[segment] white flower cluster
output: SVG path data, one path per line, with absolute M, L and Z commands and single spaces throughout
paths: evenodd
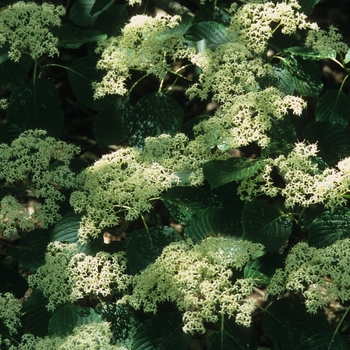
M 125 214 L 125 220 L 137 219 L 143 212 L 149 211 L 152 207 L 152 200 L 157 199 L 165 190 L 181 183 L 180 173 L 188 171 L 188 184 L 196 186 L 204 181 L 201 165 L 212 159 L 227 158 L 228 154 L 212 154 L 207 146 L 203 147 L 197 142 L 191 141 L 183 134 L 178 134 L 174 137 L 166 135 L 146 139 L 144 150 L 141 152 L 130 147 L 121 149 L 113 153 L 104 156 L 81 174 L 80 178 L 82 190 L 71 193 L 70 203 L 76 211 L 83 214 L 79 235 L 83 240 L 95 237 L 105 228 L 117 225 L 120 219 L 120 215 Z
M 306 304 L 307 308 L 310 312 L 315 313 L 321 308 L 336 300 L 340 301 L 343 303 L 350 300 L 350 279 L 348 271 L 348 267 L 350 263 L 350 240 L 348 238 L 339 240 L 330 246 L 319 249 L 309 246 L 304 242 L 298 243 L 292 248 L 285 261 L 285 268 L 276 270 L 266 291 L 267 295 L 277 295 L 287 291 L 292 291 L 301 292 L 306 299 Z
M 154 18 L 149 16 L 142 15 L 138 15 L 131 18 L 130 23 L 125 26 L 122 31 L 122 35 L 118 37 L 113 37 L 105 41 L 101 41 L 96 52 L 101 54 L 101 58 L 97 65 L 98 69 L 108 70 L 102 81 L 93 85 L 96 89 L 95 94 L 96 99 L 108 94 L 115 94 L 124 95 L 127 91 L 125 84 L 126 80 L 130 77 L 130 70 L 136 70 L 151 74 L 162 80 L 169 71 L 172 71 L 171 65 L 167 61 L 167 57 L 173 60 L 185 58 L 188 50 L 185 49 L 184 40 L 181 35 L 174 33 L 168 30 L 177 26 L 181 18 L 180 16 L 170 16 L 158 15 Z
M 298 0 L 290 0 L 281 2 L 263 1 L 249 1 L 245 4 L 237 9 L 236 5 L 232 6 L 231 11 L 233 15 L 232 21 L 230 27 L 230 31 L 238 33 L 241 39 L 249 49 L 256 54 L 260 55 L 266 50 L 268 41 L 276 30 L 281 27 L 281 32 L 288 35 L 296 33 L 297 29 L 318 29 L 317 23 L 308 22 L 306 15 L 299 11 L 300 7 Z
M 10 334 L 17 333 L 17 329 L 21 326 L 20 317 L 21 305 L 18 299 L 15 298 L 13 294 L 9 293 L 0 293 L 0 319 L 5 326 L 8 330 Z
M 37 337 L 31 334 L 24 334 L 21 338 L 21 342 L 11 346 L 10 340 L 5 340 L 4 343 L 7 346 L 6 349 L 11 350 L 45 350 L 49 349 L 62 350 L 84 350 L 88 349 L 105 350 L 128 350 L 125 346 L 111 345 L 112 333 L 110 329 L 110 325 L 106 322 L 94 322 L 91 323 L 80 325 L 74 328 L 73 333 L 65 337 L 51 336 L 47 336 L 43 338 Z
M 49 302 L 47 306 L 48 310 L 54 310 L 59 306 L 67 302 L 73 302 L 87 295 L 104 296 L 110 295 L 114 292 L 118 292 L 125 291 L 131 282 L 131 276 L 125 274 L 126 266 L 126 258 L 125 253 L 120 253 L 110 254 L 102 252 L 97 253 L 95 257 L 79 253 L 77 245 L 73 243 L 69 244 L 58 242 L 53 242 L 48 245 L 47 252 L 45 256 L 45 264 L 37 269 L 35 274 L 28 276 L 28 282 L 30 286 L 39 288 L 43 292 L 44 296 L 48 298 Z
M 122 302 L 127 303 L 137 309 L 143 308 L 145 312 L 151 312 L 156 313 L 158 304 L 165 301 L 172 301 L 183 313 L 184 331 L 191 333 L 197 332 L 202 333 L 206 331 L 203 322 L 217 322 L 220 315 L 235 316 L 238 323 L 249 326 L 254 305 L 248 298 L 252 293 L 254 283 L 253 279 L 239 279 L 234 282 L 232 281 L 233 269 L 242 269 L 252 256 L 263 249 L 262 245 L 246 241 L 239 241 L 231 239 L 211 237 L 196 245 L 184 241 L 173 243 L 164 248 L 161 256 L 138 275 L 134 277 L 132 295 L 125 295 Z
M 77 147 L 47 136 L 46 132 L 42 130 L 28 130 L 22 134 L 10 144 L 0 144 L 0 185 L 8 190 L 12 191 L 11 195 L 6 196 L 1 200 L 0 209 L 0 230 L 5 237 L 16 233 L 17 227 L 22 230 L 35 228 L 38 224 L 43 228 L 57 221 L 60 217 L 58 211 L 60 207 L 57 203 L 65 198 L 60 192 L 61 188 L 71 188 L 75 186 L 75 175 L 69 168 L 70 161 L 80 151 Z M 43 203 L 35 202 L 34 207 L 34 212 L 30 214 L 24 206 L 25 200 L 31 198 L 42 199 Z
M 20 1 L 1 9 L 0 14 L 0 48 L 6 43 L 10 44 L 9 56 L 12 60 L 18 62 L 23 53 L 27 53 L 35 60 L 45 54 L 51 57 L 58 54 L 57 44 L 59 39 L 52 34 L 50 29 L 54 26 L 61 26 L 61 21 L 60 17 L 65 14 L 65 9 L 62 5 L 57 6 L 47 3 L 40 5 L 33 2 L 28 2 Z
M 281 155 L 275 159 L 269 158 L 265 159 L 265 166 L 259 170 L 254 177 L 244 180 L 240 183 L 238 191 L 244 200 L 250 200 L 259 195 L 264 194 L 273 197 L 280 193 L 285 199 L 285 208 L 292 208 L 297 205 L 308 207 L 313 204 L 324 204 L 325 207 L 330 209 L 345 205 L 347 201 L 344 195 L 348 193 L 350 189 L 350 158 L 346 158 L 338 163 L 337 168 L 328 168 L 321 170 L 318 165 L 315 158 L 318 151 L 316 144 L 297 143 L 294 148 L 287 156 Z M 276 186 L 271 176 L 271 172 L 274 167 L 278 169 L 279 173 L 283 178 L 286 185 L 282 188 Z

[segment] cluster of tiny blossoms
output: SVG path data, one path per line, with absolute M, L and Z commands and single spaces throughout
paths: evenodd
M 92 166 L 86 169 L 80 174 L 82 190 L 73 192 L 70 198 L 70 202 L 76 212 L 83 213 L 79 234 L 82 239 L 86 239 L 97 236 L 104 228 L 119 224 L 120 214 L 124 213 L 126 221 L 137 219 L 143 212 L 149 211 L 152 207 L 152 199 L 158 199 L 163 192 L 175 185 L 181 184 L 182 180 L 181 174 L 186 173 L 186 184 L 195 185 L 200 185 L 204 181 L 201 165 L 210 160 L 220 157 L 220 154 L 213 154 L 206 148 L 193 141 L 189 141 L 185 134 L 178 134 L 174 137 L 166 135 L 146 139 L 144 148 L 142 152 L 130 147 L 121 149 L 113 153 L 105 155 Z M 229 156 L 222 153 L 221 159 Z
M 5 326 L 8 330 L 10 334 L 17 333 L 17 329 L 21 326 L 20 318 L 20 314 L 21 306 L 18 299 L 15 298 L 13 294 L 9 293 L 0 293 L 0 319 Z
M 24 334 L 21 339 L 21 342 L 15 346 L 8 343 L 6 345 L 8 350 L 45 350 L 49 349 L 62 350 L 84 350 L 88 349 L 113 350 L 128 350 L 125 346 L 111 345 L 112 333 L 110 330 L 110 325 L 106 322 L 93 323 L 85 324 L 76 327 L 71 334 L 66 337 L 51 336 L 47 336 L 43 338 L 37 337 L 31 334 Z
M 0 230 L 4 230 L 3 235 L 7 236 L 15 233 L 17 225 L 20 229 L 33 229 L 37 223 L 44 228 L 51 224 L 56 222 L 60 217 L 58 213 L 59 207 L 57 203 L 65 198 L 60 192 L 59 188 L 72 188 L 75 184 L 75 175 L 69 168 L 70 160 L 80 151 L 77 147 L 47 136 L 46 132 L 42 130 L 29 130 L 24 132 L 10 144 L 0 144 L 0 185 L 8 189 L 13 196 L 7 196 L 2 199 L 0 211 Z M 20 204 L 23 204 L 23 200 L 26 196 L 44 200 L 44 203 L 34 203 L 34 213 L 29 215 Z
M 61 21 L 60 16 L 65 15 L 65 8 L 62 6 L 56 6 L 46 3 L 39 5 L 33 2 L 27 2 L 19 1 L 0 10 L 0 47 L 7 43 L 10 45 L 9 54 L 10 59 L 18 62 L 23 53 L 27 53 L 35 60 L 45 54 L 51 57 L 58 54 L 58 39 L 52 34 L 50 29 L 54 26 L 61 26 Z
M 105 41 L 100 42 L 96 52 L 101 54 L 101 58 L 97 65 L 98 69 L 108 70 L 102 81 L 94 84 L 95 89 L 95 97 L 98 98 L 108 94 L 117 94 L 122 95 L 127 92 L 125 85 L 126 80 L 130 77 L 130 70 L 136 70 L 151 74 L 162 80 L 169 71 L 172 71 L 171 65 L 167 62 L 167 58 L 174 60 L 187 57 L 187 50 L 184 45 L 184 40 L 181 35 L 171 31 L 170 29 L 178 25 L 181 18 L 180 16 L 170 16 L 158 15 L 154 18 L 149 16 L 142 15 L 138 15 L 131 18 L 130 23 L 125 26 L 122 31 L 122 35 L 118 37 L 113 37 Z
M 285 262 L 285 268 L 276 270 L 266 291 L 267 295 L 277 295 L 286 291 L 292 291 L 301 292 L 306 299 L 306 305 L 308 310 L 315 314 L 319 308 L 323 307 L 336 300 L 340 301 L 343 303 L 350 300 L 350 280 L 348 270 L 350 263 L 350 240 L 346 238 L 347 239 L 339 240 L 330 246 L 319 249 L 309 246 L 304 242 L 296 244 L 288 255 Z
M 212 94 L 212 99 L 220 104 L 221 108 L 232 105 L 236 96 L 244 94 L 251 91 L 256 91 L 260 88 L 257 80 L 267 76 L 271 73 L 271 67 L 267 64 L 259 57 L 253 57 L 251 52 L 243 43 L 237 42 L 233 37 L 231 41 L 221 45 L 214 50 L 216 51 L 206 50 L 204 52 L 192 53 L 189 58 L 191 62 L 200 68 L 201 72 L 198 82 L 189 87 L 185 92 L 189 98 L 199 97 L 205 99 Z
M 308 22 L 306 15 L 299 11 L 300 7 L 298 0 L 288 0 L 290 1 L 279 2 L 265 1 L 261 2 L 255 1 L 250 1 L 237 9 L 237 3 L 231 7 L 231 12 L 233 16 L 229 30 L 239 34 L 240 38 L 250 50 L 256 54 L 260 55 L 266 50 L 268 41 L 272 36 L 277 27 L 281 27 L 282 34 L 292 35 L 299 29 L 318 29 L 317 24 Z
M 344 205 L 348 202 L 344 196 L 350 189 L 350 158 L 346 158 L 338 163 L 337 168 L 327 168 L 324 170 L 319 169 L 316 159 L 318 150 L 316 144 L 297 143 L 294 148 L 287 156 L 281 155 L 275 159 L 269 158 L 264 160 L 265 166 L 260 169 L 254 177 L 244 180 L 240 183 L 238 191 L 243 200 L 249 200 L 259 195 L 264 194 L 273 197 L 280 193 L 285 199 L 285 208 L 291 208 L 297 205 L 307 207 L 313 204 L 324 204 L 325 207 L 330 209 Z M 273 168 L 276 168 L 285 181 L 285 186 L 282 188 L 276 187 L 272 179 L 271 174 Z
M 232 104 L 218 111 L 215 116 L 198 124 L 194 129 L 196 136 L 196 141 L 205 144 L 218 147 L 222 150 L 236 148 L 248 145 L 255 142 L 262 148 L 268 146 L 270 140 L 266 133 L 271 127 L 274 122 L 281 119 L 291 111 L 296 115 L 300 116 L 306 105 L 305 101 L 300 97 L 288 95 L 284 95 L 275 88 L 271 87 L 260 91 L 251 92 L 231 98 Z
M 131 295 L 124 296 L 121 302 L 127 303 L 137 309 L 143 308 L 145 312 L 156 313 L 158 303 L 169 301 L 175 303 L 178 309 L 183 312 L 184 331 L 191 333 L 197 332 L 202 333 L 206 331 L 203 322 L 217 322 L 220 315 L 235 316 L 238 323 L 249 326 L 254 305 L 248 297 L 252 294 L 252 289 L 255 282 L 251 279 L 239 279 L 232 283 L 233 269 L 242 269 L 252 256 L 263 249 L 262 245 L 246 241 L 240 241 L 224 238 L 210 237 L 197 245 L 184 241 L 173 243 L 164 248 L 161 256 L 138 275 L 134 277 L 133 283 L 134 287 Z
M 318 28 L 313 30 L 310 30 L 307 35 L 305 42 L 305 46 L 313 50 L 317 51 L 321 53 L 327 57 L 335 58 L 337 53 L 341 55 L 345 55 L 348 51 L 350 49 L 348 45 L 343 42 L 343 37 L 338 31 L 336 27 L 330 26 L 328 31 L 322 30 Z
M 48 245 L 47 252 L 45 256 L 45 264 L 37 269 L 35 274 L 28 276 L 28 284 L 33 287 L 38 287 L 49 301 L 47 306 L 48 310 L 54 310 L 59 306 L 68 302 L 73 302 L 87 295 L 100 295 L 105 296 L 120 292 L 125 291 L 131 282 L 131 277 L 124 273 L 126 269 L 126 257 L 124 252 L 112 254 L 101 252 L 97 253 L 96 256 L 90 256 L 79 252 L 76 243 L 69 244 L 58 242 L 53 242 Z

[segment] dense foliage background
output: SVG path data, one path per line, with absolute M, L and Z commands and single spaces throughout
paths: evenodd
M 349 21 L 350 1 L 180 1 L 147 1 L 132 5 L 123 1 L 101 0 L 57 1 L 65 10 L 32 6 L 27 12 L 10 7 L 19 2 L 1 1 L 0 24 L 0 111 L 0 254 L 0 331 L 3 349 L 20 349 L 110 349 L 350 349 L 349 289 L 350 237 L 350 135 L 349 54 L 345 47 L 350 41 Z M 308 47 L 305 34 L 313 27 L 302 28 L 303 20 L 288 34 L 282 28 L 292 26 L 282 10 L 270 15 L 281 3 L 290 6 L 285 13 L 304 14 L 331 38 Z M 249 5 L 260 10 L 247 23 Z M 29 23 L 33 30 L 17 30 Z M 163 18 L 155 23 L 144 18 Z M 35 26 L 50 30 L 41 32 Z

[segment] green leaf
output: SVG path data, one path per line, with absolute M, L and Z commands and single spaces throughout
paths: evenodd
M 275 75 L 276 75 L 277 79 L 276 87 L 284 93 L 287 94 L 293 94 L 295 90 L 295 86 L 293 77 L 290 73 L 289 70 L 282 66 L 278 65 L 274 65 L 273 67 Z
M 50 240 L 50 233 L 48 229 L 36 229 L 30 232 L 29 232 L 20 240 L 19 244 L 10 251 L 12 258 L 20 262 L 23 266 L 26 269 L 33 272 L 39 267 L 44 264 L 45 260 L 45 254 L 47 246 Z
M 99 113 L 94 121 L 93 127 L 94 133 L 98 143 L 101 147 L 106 147 L 110 145 L 118 144 L 125 140 L 131 133 L 133 126 L 133 113 L 131 112 L 128 95 L 119 98 L 107 106 Z
M 90 56 L 85 56 L 77 59 L 69 66 L 67 71 L 68 79 L 71 85 L 74 95 L 80 103 L 81 102 L 85 106 L 94 110 L 101 110 L 113 102 L 117 98 L 114 96 L 108 95 L 100 99 L 94 99 L 94 91 L 91 84 L 95 81 L 101 81 L 105 72 L 96 69 L 96 65 L 98 61 L 98 57 Z
M 146 320 L 137 328 L 132 341 L 132 349 L 137 350 L 181 350 L 188 349 L 192 336 L 183 332 L 182 327 L 183 326 L 182 319 L 182 314 L 177 312 L 165 313 L 156 315 Z
M 128 16 L 127 7 L 124 3 L 123 5 L 114 5 L 108 8 L 108 10 L 101 13 L 94 22 L 93 29 L 99 30 L 100 32 L 105 33 L 110 37 L 113 36 L 117 36 L 120 34 L 121 30 L 128 21 Z
M 320 151 L 319 155 L 323 158 L 325 162 L 329 164 L 330 166 L 334 166 L 343 158 L 350 156 L 350 130 L 338 124 L 332 124 L 326 121 L 322 121 L 308 125 L 303 131 L 303 137 L 311 143 L 317 143 L 318 148 Z
M 230 36 L 227 33 L 227 28 L 223 25 L 217 22 L 211 21 L 207 21 L 205 22 L 201 22 L 193 24 L 188 30 L 184 36 L 188 43 L 192 47 L 197 47 L 197 43 L 202 41 L 205 43 L 205 47 L 207 47 L 211 50 L 215 50 L 219 46 L 226 43 L 230 42 L 231 40 Z
M 31 294 L 29 299 L 24 302 L 22 308 L 21 321 L 24 329 L 26 333 L 31 333 L 36 336 L 46 336 L 48 332 L 48 324 L 53 312 L 48 311 L 46 307 L 48 301 L 42 294 L 39 290 L 34 290 Z
M 54 312 L 49 321 L 48 326 L 48 334 L 51 336 L 67 337 L 65 336 L 72 334 L 74 328 L 83 324 L 96 323 L 102 322 L 101 315 L 97 314 L 94 310 L 88 307 L 80 307 L 76 305 L 69 303 L 58 309 Z
M 344 59 L 343 63 L 346 64 L 350 62 L 350 49 L 349 49 L 346 54 Z
M 188 14 L 184 14 L 181 18 L 181 22 L 176 26 L 173 28 L 168 28 L 165 33 L 165 34 L 169 35 L 174 34 L 180 35 L 184 35 L 192 25 L 193 23 L 193 17 Z
M 77 0 L 70 9 L 69 14 L 69 19 L 75 24 L 82 27 L 93 24 L 94 22 L 101 13 L 109 9 L 113 4 L 115 0 L 104 1 L 102 6 L 95 5 L 96 0 Z
M 283 50 L 284 53 L 289 53 L 293 55 L 294 56 L 298 56 L 304 59 L 317 60 L 325 59 L 327 58 L 332 59 L 336 59 L 336 51 L 334 50 L 333 49 L 331 54 L 325 54 L 321 52 L 317 51 L 309 50 L 306 48 L 302 46 L 294 46 Z
M 70 211 L 59 220 L 55 225 L 51 233 L 50 238 L 51 242 L 57 241 L 71 243 L 76 243 L 78 239 L 78 231 L 80 226 L 81 216 L 80 214 L 75 214 L 75 211 Z
M 191 140 L 195 139 L 194 130 L 193 132 L 193 127 L 201 122 L 210 118 L 210 116 L 208 115 L 200 115 L 193 118 L 192 118 L 188 121 L 182 126 L 181 131 L 183 133 Z
M 310 15 L 313 11 L 314 6 L 319 3 L 320 0 L 299 0 L 298 2 L 301 7 L 299 11 L 305 13 L 306 15 Z
M 9 106 L 7 110 L 7 118 L 8 122 L 12 123 L 25 130 L 32 129 L 45 129 L 49 135 L 60 139 L 63 129 L 64 122 L 63 115 L 63 111 L 61 107 L 61 100 L 53 84 L 46 79 L 38 78 L 27 83 L 21 85 L 16 88 L 11 95 Z
M 350 99 L 346 94 L 339 90 L 329 90 L 320 98 L 316 106 L 315 115 L 315 119 L 318 121 L 329 121 L 332 125 L 337 123 L 345 127 L 347 126 L 350 121 Z
M 113 335 L 112 343 L 117 345 L 130 344 L 132 337 L 140 323 L 134 316 L 127 308 L 126 306 L 113 303 L 104 303 L 98 308 L 98 312 L 102 315 L 103 319 L 110 323 L 110 328 Z
M 95 2 L 94 3 L 90 11 L 90 14 L 93 15 L 98 12 L 99 12 L 103 11 L 105 7 L 109 5 L 110 1 L 111 0 L 99 0 Z
M 205 208 L 209 207 L 213 207 L 222 208 L 222 202 L 218 196 L 207 190 L 191 187 L 173 187 L 163 194 L 161 198 L 165 205 L 176 221 L 182 224 L 188 224 L 190 221 L 193 214 L 198 211 Z
M 9 145 L 11 144 L 13 140 L 14 140 L 21 134 L 22 130 L 16 125 L 11 123 L 8 123 L 4 124 L 0 124 L 0 143 L 5 143 Z
M 306 339 L 320 333 L 326 332 L 330 329 L 325 315 L 321 314 L 312 314 L 306 311 L 306 308 L 303 302 L 294 299 L 282 298 L 272 303 L 264 314 L 262 326 L 266 334 L 275 344 L 276 349 L 293 350 Z
M 332 350 L 350 350 L 350 345 L 347 340 L 338 333 L 332 332 L 325 332 L 323 333 L 315 334 L 299 344 L 295 350 L 325 350 L 323 349 Z
M 74 211 L 70 211 L 63 216 L 55 225 L 52 231 L 51 230 L 50 241 L 52 242 L 56 241 L 70 243 L 76 243 L 80 252 L 87 254 L 94 254 L 102 248 L 103 244 L 102 239 L 95 239 L 83 244 L 79 239 L 78 231 L 80 227 L 81 217 L 80 213 L 76 215 Z
M 238 181 L 252 177 L 256 172 L 260 168 L 265 164 L 262 160 L 255 160 L 239 158 L 230 158 L 226 160 L 216 160 L 205 163 L 203 167 L 203 172 L 204 176 L 208 181 L 212 189 L 219 187 L 227 183 L 234 181 Z
M 23 297 L 28 288 L 28 284 L 25 278 L 22 277 L 18 271 L 13 269 L 2 263 L 0 263 L 0 293 L 4 293 L 9 292 L 13 294 L 18 299 Z
M 343 208 L 338 208 L 331 211 L 325 211 L 314 219 L 309 228 L 308 237 L 308 243 L 318 248 L 326 247 L 332 244 L 336 241 L 343 238 L 350 237 L 350 209 L 345 207 Z
M 195 13 L 195 17 L 194 15 L 193 22 L 196 23 L 210 21 L 214 21 L 221 24 L 225 26 L 229 26 L 231 21 L 232 16 L 223 8 L 218 7 L 216 6 L 212 3 L 207 3 L 203 6 L 200 6 L 198 10 Z
M 173 242 L 183 240 L 180 234 L 170 227 L 164 226 L 155 226 L 148 229 L 141 229 L 133 231 L 128 239 L 127 254 L 128 265 L 132 274 L 136 274 L 147 267 L 151 263 L 153 263 L 162 252 L 163 248 Z
M 53 33 L 59 40 L 58 46 L 70 49 L 76 49 L 82 46 L 83 44 L 91 42 L 97 42 L 102 40 L 107 39 L 107 34 L 102 33 L 98 30 L 84 30 L 72 24 L 68 23 L 64 23 L 62 26 L 54 28 Z
M 133 111 L 135 120 L 137 123 L 137 127 L 129 138 L 130 145 L 137 148 L 142 149 L 144 145 L 144 141 L 146 137 L 155 136 L 162 134 L 169 134 L 173 136 L 180 131 L 184 115 L 183 110 L 173 97 L 158 92 L 149 94 L 143 95 L 136 105 Z
M 248 262 L 244 269 L 244 278 L 253 278 L 256 282 L 258 284 L 264 285 L 268 285 L 272 276 L 277 268 L 283 268 L 284 264 L 285 256 L 278 254 L 269 254 L 257 258 Z
M 279 120 L 274 122 L 271 127 L 266 134 L 271 140 L 270 144 L 266 150 L 270 157 L 272 152 L 276 152 L 278 155 L 283 154 L 288 155 L 292 150 L 294 148 L 297 141 L 297 135 L 295 126 L 293 124 L 292 116 L 288 115 L 282 120 Z M 265 149 L 262 153 L 262 155 L 265 154 Z
M 14 85 L 24 82 L 25 78 L 26 78 L 33 63 L 32 58 L 28 55 L 24 55 L 20 58 L 19 62 L 14 62 L 8 58 L 9 45 L 6 44 L 2 47 L 0 47 L 0 88 L 9 88 Z
M 210 236 L 219 235 L 225 237 L 236 237 L 237 239 L 241 238 L 241 231 L 240 215 L 235 215 L 235 212 L 220 208 L 209 207 L 198 211 L 192 216 L 190 221 L 184 232 L 185 238 L 190 238 L 193 242 L 198 243 Z
M 210 333 L 208 339 L 210 344 L 207 350 L 257 350 L 257 341 L 256 336 L 252 327 L 246 327 L 238 325 L 235 321 L 234 318 L 230 318 L 222 316 L 220 322 L 218 325 L 219 331 Z
M 260 243 L 264 245 L 266 250 L 272 252 L 277 251 L 285 242 L 289 237 L 292 231 L 292 221 L 277 209 L 266 203 L 256 200 L 245 203 L 242 217 L 243 231 L 244 233 L 243 238 L 251 241 Z
M 316 64 L 308 60 L 304 60 L 299 57 L 290 56 L 282 58 L 282 64 L 288 71 L 292 77 L 295 88 L 298 93 L 304 96 L 311 97 L 318 97 L 319 94 L 323 87 L 320 70 Z

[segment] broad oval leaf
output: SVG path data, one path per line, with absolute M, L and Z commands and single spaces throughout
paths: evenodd
M 203 41 L 208 49 L 215 50 L 219 46 L 223 44 L 231 41 L 230 37 L 227 33 L 227 28 L 223 25 L 217 22 L 213 21 L 207 21 L 205 22 L 199 22 L 192 25 L 188 30 L 184 36 L 190 46 L 194 46 L 197 47 L 195 43 Z
M 332 350 L 350 350 L 350 345 L 348 341 L 338 333 L 332 332 L 324 332 L 312 336 L 307 339 L 298 345 L 295 350 L 325 350 L 323 349 Z
M 71 85 L 74 95 L 80 103 L 81 102 L 85 106 L 94 110 L 101 110 L 104 108 L 117 98 L 113 96 L 108 95 L 100 99 L 94 99 L 94 91 L 91 84 L 95 81 L 101 81 L 105 72 L 96 69 L 96 65 L 98 61 L 98 57 L 92 56 L 85 56 L 77 59 L 69 66 L 67 72 L 69 81 Z
M 102 322 L 101 315 L 97 314 L 93 309 L 86 307 L 80 307 L 76 305 L 69 303 L 58 309 L 53 313 L 48 324 L 48 334 L 52 336 L 66 337 L 68 335 L 72 334 L 75 327 L 85 324 Z
M 248 262 L 244 269 L 244 278 L 253 278 L 257 284 L 266 285 L 270 284 L 270 280 L 274 273 L 277 268 L 283 268 L 284 264 L 285 256 L 280 254 L 269 254 L 257 258 Z
M 114 0 L 100 2 L 104 4 L 101 6 L 95 3 L 101 1 L 91 0 L 77 0 L 70 9 L 69 14 L 69 19 L 75 24 L 82 27 L 93 24 L 99 15 L 113 5 Z
M 128 21 L 128 13 L 126 3 L 121 5 L 114 5 L 108 8 L 108 11 L 103 11 L 97 18 L 94 23 L 93 28 L 94 29 L 98 30 L 103 33 L 107 33 L 108 37 L 114 36 L 118 36 L 121 30 Z M 96 4 L 100 2 L 97 1 Z
M 76 243 L 80 252 L 87 254 L 94 254 L 98 251 L 101 250 L 103 242 L 102 239 L 98 239 L 92 240 L 83 244 L 79 239 L 78 231 L 80 227 L 81 215 L 77 214 L 73 211 L 70 211 L 63 216 L 55 225 L 50 235 L 50 241 L 52 242 L 56 241 L 70 243 Z
M 276 84 L 275 84 L 278 88 L 282 92 L 286 94 L 293 94 L 295 90 L 295 86 L 293 77 L 290 73 L 285 67 L 278 65 L 274 65 L 273 68 L 274 68 L 274 72 L 276 76 L 277 80 Z
M 125 140 L 131 133 L 133 126 L 133 114 L 131 111 L 129 103 L 129 95 L 125 96 L 122 96 L 107 106 L 99 113 L 94 121 L 93 127 L 94 133 L 98 143 L 101 147 L 106 147 L 114 144 L 118 144 Z
M 78 230 L 80 226 L 81 216 L 80 214 L 75 214 L 75 211 L 70 211 L 59 220 L 55 225 L 51 232 L 50 239 L 51 242 L 56 241 L 71 243 L 76 243 L 78 239 Z
M 285 53 L 289 53 L 293 55 L 294 56 L 299 56 L 303 58 L 304 59 L 319 60 L 328 58 L 333 59 L 337 58 L 336 57 L 336 52 L 335 50 L 331 50 L 331 54 L 330 52 L 329 54 L 327 50 L 327 54 L 317 51 L 309 50 L 302 46 L 294 46 L 288 48 L 284 50 Z
M 328 121 L 332 124 L 339 124 L 343 126 L 347 126 L 350 121 L 350 99 L 346 94 L 339 90 L 329 90 L 320 98 L 316 106 L 315 115 L 315 119 L 318 121 Z
M 208 208 L 198 211 L 192 216 L 190 221 L 188 225 L 185 229 L 184 234 L 186 238 L 190 238 L 193 242 L 198 243 L 210 236 L 219 235 L 225 237 L 237 237 L 237 239 L 241 238 L 241 230 L 240 215 L 235 216 L 233 212 L 225 209 L 220 208 L 208 207 Z
M 303 131 L 303 136 L 311 143 L 317 143 L 321 155 L 325 162 L 329 164 L 330 166 L 334 166 L 343 158 L 350 156 L 350 130 L 338 124 L 332 124 L 329 122 L 323 121 L 308 125 Z
M 239 158 L 230 158 L 226 160 L 216 160 L 208 162 L 203 165 L 203 172 L 204 176 L 208 181 L 212 189 L 219 187 L 227 183 L 234 181 L 239 181 L 253 176 L 259 168 L 261 168 L 265 163 L 261 160 L 254 160 Z
M 311 224 L 309 228 L 308 237 L 308 243 L 318 248 L 326 247 L 332 244 L 336 241 L 343 238 L 350 237 L 350 209 L 345 207 L 343 208 L 339 208 L 332 211 L 325 211 L 314 219 Z
M 7 123 L 5 124 L 1 124 L 0 127 L 0 143 L 5 143 L 9 145 L 13 142 L 12 141 L 16 139 L 22 132 L 21 128 L 20 128 L 16 125 L 11 123 Z
M 147 94 L 138 101 L 133 111 L 136 124 L 137 121 L 137 126 L 128 140 L 131 146 L 142 149 L 144 145 L 144 141 L 146 137 L 155 136 L 162 134 L 169 134 L 173 136 L 180 131 L 184 115 L 183 109 L 180 106 L 172 97 L 160 92 Z
M 21 239 L 18 245 L 11 250 L 10 254 L 12 258 L 20 262 L 23 266 L 23 267 L 32 272 L 36 270 L 39 267 L 44 264 L 45 260 L 45 254 L 47 246 L 50 240 L 50 231 L 47 229 L 36 229 L 25 234 Z
M 292 231 L 292 221 L 287 217 L 282 214 L 279 210 L 268 204 L 257 200 L 245 203 L 242 216 L 243 234 L 244 239 L 263 244 L 267 251 L 273 252 L 278 250 L 285 242 L 289 237 Z
M 262 326 L 267 336 L 275 343 L 276 349 L 291 350 L 295 350 L 299 344 L 308 338 L 320 333 L 326 332 L 330 329 L 326 318 L 324 314 L 312 314 L 307 311 L 303 302 L 294 299 L 286 298 L 282 298 L 272 303 L 264 314 Z
M 25 78 L 26 78 L 33 63 L 32 58 L 28 55 L 22 55 L 19 61 L 15 62 L 9 59 L 8 55 L 9 49 L 9 45 L 6 44 L 2 47 L 0 47 L 0 88 L 8 88 L 16 84 L 24 82 Z
M 146 320 L 137 328 L 132 341 L 132 349 L 137 350 L 154 350 L 158 349 L 175 350 L 187 350 L 192 337 L 189 333 L 184 333 L 182 329 L 183 325 L 182 318 L 182 314 L 177 312 L 172 313 L 164 313 L 158 314 Z
M 292 77 L 295 88 L 298 93 L 304 96 L 311 97 L 318 97 L 319 94 L 323 87 L 321 79 L 321 74 L 319 69 L 316 64 L 309 60 L 304 60 L 299 57 L 289 56 L 282 59 L 282 64 L 288 71 Z
M 211 192 L 200 188 L 188 187 L 173 187 L 163 194 L 161 198 L 165 205 L 176 221 L 182 224 L 188 224 L 190 221 L 193 214 L 198 211 L 204 209 L 208 207 L 213 207 L 222 208 L 222 200 L 217 196 Z
M 10 98 L 9 106 L 7 112 L 7 121 L 14 124 L 25 130 L 32 129 L 41 129 L 46 130 L 49 135 L 60 139 L 63 129 L 64 122 L 63 115 L 63 111 L 61 107 L 61 100 L 53 84 L 46 79 L 38 78 L 27 83 L 18 86 L 13 92 Z
M 231 21 L 232 17 L 227 10 L 223 9 L 225 8 L 215 6 L 214 3 L 207 3 L 203 6 L 200 6 L 196 12 L 194 17 L 193 20 L 194 23 L 197 23 L 209 21 L 214 21 L 221 24 L 225 26 L 229 26 Z
M 141 229 L 131 232 L 129 239 L 128 238 L 127 253 L 128 265 L 132 274 L 136 274 L 147 267 L 151 262 L 152 264 L 162 252 L 163 248 L 172 242 L 183 240 L 180 234 L 170 227 L 164 226 L 155 226 L 148 229 Z
M 140 323 L 136 318 L 133 313 L 129 310 L 127 306 L 117 304 L 113 302 L 103 302 L 98 307 L 97 312 L 101 314 L 102 318 L 106 321 L 110 323 L 110 329 L 113 334 L 113 338 L 112 341 L 117 345 L 124 345 L 128 348 L 127 344 L 130 345 L 132 337 Z
M 84 30 L 70 23 L 64 23 L 61 27 L 56 27 L 53 33 L 59 40 L 59 46 L 70 49 L 76 49 L 82 46 L 83 44 L 91 42 L 97 42 L 102 40 L 107 39 L 107 35 L 97 30 Z
M 34 290 L 31 294 L 28 300 L 23 303 L 21 317 L 21 321 L 25 332 L 30 333 L 34 335 L 43 337 L 48 334 L 48 324 L 50 319 L 52 315 L 52 312 L 47 310 L 46 306 L 48 303 L 48 301 L 39 290 Z

